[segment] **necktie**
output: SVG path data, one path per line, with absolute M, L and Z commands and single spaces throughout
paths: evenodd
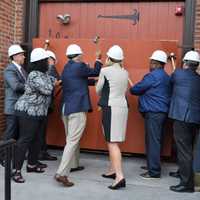
M 22 75 L 25 80 L 27 79 L 27 74 L 23 67 L 22 66 L 20 70 Z

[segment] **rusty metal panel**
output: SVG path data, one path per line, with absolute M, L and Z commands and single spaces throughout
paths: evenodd
M 148 71 L 149 65 L 149 57 L 155 49 L 162 49 L 168 53 L 173 52 L 177 55 L 178 49 L 178 45 L 177 41 L 146 41 L 138 40 L 116 39 L 102 39 L 99 44 L 103 54 L 103 61 L 106 57 L 106 52 L 111 45 L 116 44 L 120 45 L 124 49 L 125 57 L 124 66 L 128 71 L 131 79 L 135 82 L 139 81 Z M 144 123 L 142 118 L 137 109 L 137 97 L 128 94 L 128 98 L 130 106 L 126 142 L 122 146 L 122 152 L 140 153 L 145 153 L 144 144 Z M 97 111 L 97 105 L 98 97 L 93 86 L 90 89 L 90 93 L 92 100 L 93 112 L 88 114 L 87 126 L 81 144 L 81 148 L 100 150 L 106 150 L 106 145 L 103 136 L 101 126 L 101 113 Z M 66 48 L 69 44 L 74 43 L 80 45 L 84 52 L 84 61 L 90 63 L 94 63 L 96 45 L 89 39 L 51 39 L 49 49 L 55 52 L 58 58 L 57 70 L 61 73 L 64 65 L 67 61 L 65 54 Z M 50 114 L 49 118 L 48 133 L 48 144 L 61 146 L 65 144 L 65 139 L 64 128 L 61 120 L 60 111 L 60 94 L 55 98 L 56 102 L 56 107 L 54 113 Z M 164 155 L 170 155 L 171 151 L 171 128 L 166 128 L 166 137 L 165 142 Z M 33 47 L 44 47 L 44 39 L 33 39 Z M 172 69 L 170 63 L 166 67 L 166 72 L 171 73 Z M 179 54 L 178 59 L 180 60 Z
M 88 3 L 84 2 L 76 3 L 69 2 L 51 3 L 40 3 L 40 22 L 39 35 L 40 39 L 36 39 L 32 42 L 34 46 L 43 46 L 44 39 L 50 39 L 50 49 L 56 52 L 59 61 L 57 66 L 60 73 L 66 61 L 65 52 L 67 45 L 71 43 L 78 43 L 83 49 L 85 53 L 84 55 L 86 62 L 92 63 L 95 58 L 95 47 L 91 40 L 95 35 L 99 35 L 101 39 L 100 47 L 104 53 L 105 60 L 105 53 L 109 47 L 114 44 L 120 44 L 124 50 L 126 58 L 124 63 L 130 74 L 130 76 L 135 82 L 141 79 L 144 74 L 148 72 L 149 57 L 153 50 L 158 49 L 162 49 L 167 51 L 176 53 L 180 62 L 181 48 L 177 48 L 182 44 L 183 26 L 184 16 L 177 17 L 174 13 L 176 6 L 184 6 L 184 1 L 152 2 L 148 1 L 142 2 L 118 2 L 96 2 Z M 144 153 L 144 129 L 143 120 L 137 109 L 137 97 L 128 95 L 130 105 L 130 109 L 126 141 L 122 146 L 122 152 Z M 90 90 L 94 110 L 93 113 L 88 113 L 88 121 L 85 133 L 81 144 L 81 148 L 105 150 L 106 146 L 102 133 L 101 126 L 101 113 L 97 112 L 97 104 L 98 98 L 93 87 Z M 48 143 L 55 145 L 65 145 L 64 128 L 60 118 L 59 106 L 60 98 L 60 93 L 56 98 L 56 109 L 54 113 L 50 115 L 48 131 Z M 167 133 L 167 137 L 165 141 L 164 155 L 170 155 L 171 151 L 171 131 L 170 126 L 168 123 Z M 64 25 L 58 22 L 56 18 L 58 14 L 64 14 L 67 13 L 71 15 L 71 21 L 68 25 Z M 171 68 L 168 64 L 165 69 L 170 73 Z
M 109 39 L 110 38 L 130 39 L 151 40 L 177 40 L 182 43 L 183 28 L 184 16 L 175 16 L 175 10 L 176 6 L 184 6 L 184 2 L 127 2 L 109 3 L 111 2 L 103 3 L 69 3 L 40 3 L 40 16 L 39 37 L 47 38 L 91 38 L 97 35 L 103 38 Z M 67 25 L 63 25 L 58 22 L 56 18 L 57 14 L 64 14 L 67 13 L 71 15 L 71 22 Z M 134 15 L 136 18 L 138 13 L 138 20 L 125 19 L 121 16 L 129 16 Z M 104 18 L 107 16 L 112 18 Z M 101 17 L 97 16 L 101 15 Z

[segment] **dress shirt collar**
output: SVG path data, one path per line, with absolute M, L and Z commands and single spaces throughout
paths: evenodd
M 22 66 L 21 66 L 14 61 L 11 62 L 17 67 L 17 68 L 20 72 L 21 74 L 21 70 Z

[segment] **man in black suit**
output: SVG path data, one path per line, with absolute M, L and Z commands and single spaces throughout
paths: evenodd
M 169 118 L 174 119 L 173 129 L 174 127 L 174 135 L 175 141 L 177 148 L 177 155 L 180 177 L 180 184 L 170 187 L 170 190 L 177 192 L 194 192 L 193 167 L 193 143 L 194 139 L 199 127 L 200 123 L 200 77 L 196 71 L 198 66 L 200 62 L 200 57 L 197 51 L 190 51 L 186 53 L 183 60 L 184 64 L 183 69 L 177 69 L 172 75 L 171 79 L 173 86 L 173 92 L 171 100 L 170 108 L 169 113 Z

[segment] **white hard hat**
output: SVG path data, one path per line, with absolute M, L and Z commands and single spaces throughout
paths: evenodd
M 159 62 L 167 63 L 167 55 L 164 51 L 160 50 L 156 50 L 156 52 L 155 50 L 150 58 L 152 60 L 161 61 Z
M 34 62 L 48 58 L 49 58 L 48 54 L 46 52 L 43 48 L 36 48 L 32 50 L 30 58 L 30 62 Z
M 15 44 L 13 45 L 11 45 L 8 50 L 8 56 L 10 57 L 17 54 L 22 53 L 25 51 L 20 47 L 22 46 Z
M 185 55 L 183 59 L 183 61 L 188 61 L 186 60 L 191 61 L 200 62 L 200 57 L 198 52 L 194 51 L 188 51 Z
M 118 60 L 123 60 L 124 58 L 123 51 L 121 47 L 117 45 L 112 46 L 108 51 L 107 54 L 108 57 Z
M 46 50 L 46 52 L 48 56 L 54 58 L 52 59 L 56 60 L 56 56 L 55 53 L 49 50 Z
M 83 54 L 82 50 L 81 49 L 78 45 L 74 44 L 72 44 L 68 46 L 66 51 L 66 55 L 69 56 L 70 55 Z

